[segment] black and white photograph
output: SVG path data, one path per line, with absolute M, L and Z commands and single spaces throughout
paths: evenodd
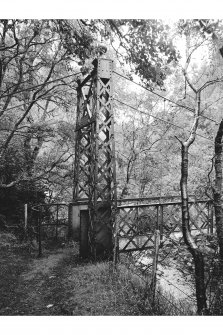
M 75 15 L 75 11 L 62 19 L 59 11 L 50 18 L 49 10 L 44 16 L 44 7 L 35 18 L 27 12 L 17 18 L 15 11 L 0 20 L 0 318 L 16 316 L 60 317 L 69 316 L 74 321 L 80 317 L 100 317 L 99 322 L 106 316 L 115 323 L 118 317 L 130 317 L 133 321 L 143 317 L 144 326 L 156 317 L 196 317 L 200 320 L 223 315 L 223 88 L 223 19 L 214 17 L 184 18 L 183 13 L 163 18 L 137 15 L 118 15 L 118 3 L 104 3 L 108 11 L 101 19 L 96 10 L 90 18 L 88 12 Z M 117 16 L 109 15 L 109 6 L 117 7 Z M 158 327 L 161 319 L 155 318 Z

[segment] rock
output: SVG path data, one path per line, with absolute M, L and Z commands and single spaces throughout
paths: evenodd
M 53 304 L 50 304 L 46 306 L 46 308 L 50 308 L 54 306 Z

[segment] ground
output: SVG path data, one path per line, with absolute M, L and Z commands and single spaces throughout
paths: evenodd
M 28 250 L 9 238 L 10 242 L 0 244 L 1 253 L 0 266 L 0 315 L 139 315 L 142 313 L 140 309 L 140 302 L 137 301 L 138 293 L 129 280 L 127 272 L 123 271 L 121 276 L 112 274 L 112 266 L 108 263 L 87 264 L 80 260 L 78 256 L 77 248 L 72 245 L 67 245 L 62 248 L 58 248 L 50 250 L 45 250 L 42 257 L 38 259 L 36 251 L 30 253 Z
M 34 244 L 30 250 L 30 244 L 18 242 L 13 234 L 0 232 L 0 315 L 33 315 L 37 316 L 44 315 L 72 315 L 77 316 L 84 315 L 88 316 L 95 315 L 112 315 L 116 316 L 127 315 L 189 315 L 193 314 L 191 307 L 183 297 L 177 300 L 159 286 L 155 302 L 152 308 L 150 292 L 145 280 L 134 271 L 124 255 L 117 267 L 116 271 L 114 271 L 112 262 L 100 262 L 94 263 L 82 260 L 79 256 L 79 249 L 77 243 L 65 243 L 62 248 L 59 244 L 50 248 L 45 246 L 42 257 L 38 259 L 38 248 Z M 172 286 L 175 279 L 172 272 L 168 282 Z M 166 286 L 167 280 L 163 282 Z

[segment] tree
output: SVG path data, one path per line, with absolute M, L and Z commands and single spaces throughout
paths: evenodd
M 131 73 L 139 75 L 148 87 L 153 88 L 156 86 L 163 88 L 164 81 L 169 73 L 169 66 L 172 62 L 176 62 L 179 56 L 171 40 L 170 27 L 161 20 L 143 20 L 139 19 L 135 20 L 117 20 L 111 19 L 109 20 L 80 20 L 83 26 L 88 28 L 99 40 L 101 37 L 101 42 L 109 42 L 121 64 L 123 65 L 127 63 L 131 66 Z
M 74 153 L 73 135 L 69 133 L 72 123 L 74 126 L 75 114 L 72 110 L 76 100 L 75 87 L 76 77 L 72 74 L 79 71 L 77 64 L 80 60 L 89 57 L 92 49 L 93 38 L 91 34 L 66 21 L 56 20 L 0 20 L 0 131 L 0 169 L 1 173 L 0 182 L 0 192 L 1 212 L 6 216 L 14 212 L 14 222 L 18 223 L 19 218 L 23 218 L 23 202 L 33 203 L 46 201 L 46 196 L 49 189 L 49 181 L 56 180 L 56 174 L 61 174 L 62 168 L 68 161 L 71 166 Z M 66 177 L 67 171 L 62 173 L 62 178 Z
M 171 44 L 169 40 L 163 44 L 161 40 L 153 45 L 152 41 L 154 37 L 162 39 L 162 34 L 167 27 L 162 26 L 161 21 L 127 20 L 90 20 L 89 24 L 84 20 L 1 20 L 1 67 L 0 71 L 1 95 L 1 103 L 2 109 L 0 115 L 4 133 L 1 139 L 1 157 L 16 136 L 28 136 L 23 146 L 27 156 L 31 151 L 31 143 L 36 136 L 36 144 L 28 165 L 31 172 L 31 160 L 33 164 L 45 142 L 50 135 L 51 130 L 46 124 L 47 115 L 55 109 L 61 108 L 62 102 L 67 105 L 67 99 L 71 92 L 68 88 L 71 83 L 66 80 L 58 80 L 59 73 L 65 75 L 72 70 L 71 61 L 83 65 L 89 60 L 101 53 L 101 48 L 97 41 L 97 36 L 100 26 L 104 28 L 104 34 L 111 39 L 118 38 L 128 53 L 122 58 L 138 66 L 139 73 L 143 74 L 141 56 L 136 57 L 139 52 L 137 48 L 136 39 L 140 39 L 142 43 L 150 55 L 150 62 L 146 59 L 146 64 L 152 69 L 153 75 L 144 75 L 147 82 L 161 84 L 154 74 L 155 69 L 153 65 L 159 60 L 162 54 L 166 55 L 168 62 L 175 58 L 175 51 L 170 48 Z M 25 176 L 21 174 L 19 178 L 7 184 L 1 183 L 1 187 L 9 187 L 22 180 Z M 35 126 L 38 119 L 38 113 L 41 113 L 41 125 Z M 128 38 L 122 34 L 122 29 L 128 30 Z M 56 80 L 55 84 L 51 80 Z M 66 90 L 66 99 L 64 96 Z M 157 50 L 157 57 L 155 51 Z
M 219 248 L 219 262 L 218 266 L 217 273 L 218 286 L 216 292 L 217 300 L 216 298 L 214 304 L 213 313 L 218 315 L 222 315 L 222 300 L 221 298 L 223 290 L 223 219 L 222 196 L 222 149 L 223 127 L 223 119 L 219 126 L 215 139 L 215 154 L 213 158 L 214 159 L 215 177 L 215 185 L 211 188 L 213 189 L 214 203 L 215 212 L 216 226 L 217 235 Z
M 189 137 L 185 141 L 180 140 L 182 157 L 181 166 L 181 179 L 180 184 L 181 188 L 182 208 L 182 230 L 185 243 L 188 247 L 188 249 L 193 256 L 195 268 L 195 274 L 196 292 L 197 300 L 198 314 L 206 314 L 207 312 L 205 278 L 204 255 L 201 249 L 200 249 L 190 231 L 189 222 L 188 190 L 188 162 L 189 158 L 188 155 L 190 146 L 194 143 L 201 113 L 202 100 L 201 98 L 202 92 L 211 86 L 217 83 L 222 82 L 223 78 L 212 78 L 206 81 L 204 79 L 203 75 L 195 82 L 200 84 L 199 89 L 195 86 L 188 74 L 188 70 L 193 52 L 207 40 L 206 35 L 205 37 L 197 40 L 195 46 L 187 55 L 185 67 L 183 69 L 183 73 L 185 78 L 186 88 L 188 87 L 195 97 L 194 109 L 193 124 L 192 124 Z M 187 47 L 191 46 L 190 45 L 189 33 L 187 30 L 186 37 Z

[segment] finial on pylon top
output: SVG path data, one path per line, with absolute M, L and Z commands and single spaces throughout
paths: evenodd
M 95 49 L 96 54 L 98 58 L 103 56 L 105 55 L 107 51 L 107 47 L 106 45 L 101 43 L 100 45 L 99 43 Z
M 100 59 L 105 56 L 105 55 L 107 51 L 107 49 L 106 45 L 105 45 L 101 43 L 102 44 L 98 44 L 95 48 L 95 51 L 96 57 L 92 62 L 93 65 L 95 69 L 97 68 L 98 64 L 98 59 Z

